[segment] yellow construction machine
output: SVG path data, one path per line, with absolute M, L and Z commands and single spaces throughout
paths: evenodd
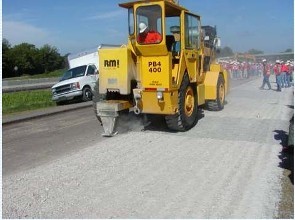
M 207 106 L 208 110 L 218 111 L 224 109 L 225 97 L 228 91 L 228 74 L 219 64 L 215 63 L 215 54 L 221 42 L 216 33 L 216 27 L 208 26 L 201 26 L 200 16 L 192 13 L 172 0 L 141 0 L 119 4 L 119 6 L 128 9 L 128 25 L 129 31 L 128 44 L 115 48 L 100 48 L 99 53 L 99 90 L 94 97 L 94 106 L 96 114 L 104 129 L 104 136 L 112 136 L 117 133 L 116 123 L 121 111 L 133 110 L 135 114 L 161 115 L 165 118 L 168 128 L 178 131 L 186 131 L 195 126 L 198 119 L 198 106 Z

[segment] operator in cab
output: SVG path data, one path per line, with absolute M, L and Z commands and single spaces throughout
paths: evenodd
M 144 23 L 143 22 L 139 24 L 139 34 L 137 38 L 138 43 L 143 44 L 147 44 L 160 43 L 162 41 L 162 37 L 161 34 L 156 31 L 152 30 L 149 30 L 148 26 Z

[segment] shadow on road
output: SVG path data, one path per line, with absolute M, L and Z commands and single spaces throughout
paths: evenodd
M 75 104 L 79 103 L 83 103 L 84 101 L 79 97 L 77 97 L 71 100 L 63 101 L 61 101 L 56 103 L 57 106 L 63 106 Z
M 275 140 L 281 141 L 280 142 L 281 147 L 282 145 L 282 149 L 278 157 L 281 161 L 278 166 L 291 172 L 288 177 L 293 185 L 294 185 L 294 154 L 293 147 L 289 146 L 288 145 L 288 135 L 286 131 L 280 130 L 274 130 L 275 134 L 274 136 Z

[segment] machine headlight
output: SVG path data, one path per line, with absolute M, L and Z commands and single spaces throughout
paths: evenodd
M 164 97 L 163 96 L 163 92 L 159 91 L 157 93 L 157 98 L 159 101 L 163 101 Z

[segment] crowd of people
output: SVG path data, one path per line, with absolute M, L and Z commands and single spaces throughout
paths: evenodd
M 277 60 L 274 62 L 269 62 L 265 59 L 263 59 L 262 62 L 247 62 L 245 61 L 241 62 L 233 60 L 224 60 L 218 61 L 223 67 L 228 72 L 231 79 L 243 79 L 255 76 L 263 76 L 263 80 L 261 88 L 263 90 L 266 84 L 270 90 L 271 88 L 269 78 L 272 74 L 276 77 L 277 91 L 281 91 L 282 88 L 286 88 L 290 87 L 294 80 L 293 78 L 294 66 L 294 61 L 286 60 L 288 61 Z
M 273 68 L 274 73 L 276 77 L 277 89 L 277 91 L 281 91 L 281 88 L 286 88 L 291 87 L 291 82 L 293 81 L 294 63 L 288 60 L 287 62 L 276 60 L 276 62 Z
M 219 63 L 221 63 L 224 69 L 228 72 L 231 79 L 239 79 L 248 78 L 251 76 L 261 76 L 262 74 L 262 65 L 261 63 L 253 62 L 245 62 L 247 61 L 241 62 L 233 60 L 229 60 L 227 61 L 219 61 Z

